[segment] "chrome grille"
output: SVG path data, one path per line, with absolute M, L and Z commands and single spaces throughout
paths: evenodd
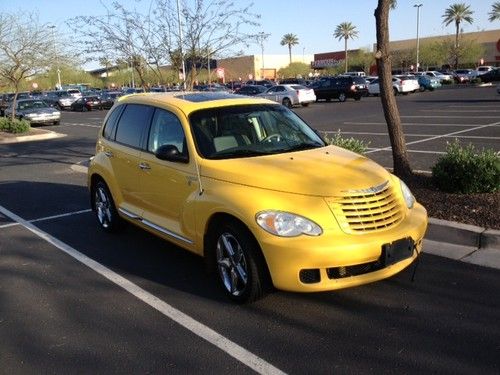
M 383 184 L 366 189 L 345 191 L 341 196 L 331 198 L 327 200 L 330 207 L 337 219 L 343 231 L 349 233 L 357 233 L 381 230 L 392 227 L 400 222 L 403 218 L 404 209 L 396 194 L 395 194 L 391 185 L 387 181 Z

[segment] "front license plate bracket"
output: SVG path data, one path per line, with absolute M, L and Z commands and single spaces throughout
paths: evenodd
M 384 265 L 387 266 L 408 258 L 412 256 L 415 248 L 415 244 L 412 238 L 408 237 L 403 239 L 397 240 L 389 244 L 384 244 L 382 247 L 382 258 L 384 261 Z

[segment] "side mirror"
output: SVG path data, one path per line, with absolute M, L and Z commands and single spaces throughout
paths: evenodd
M 175 145 L 166 144 L 161 146 L 156 150 L 155 155 L 158 159 L 163 160 L 174 162 L 187 163 L 190 161 L 188 155 L 182 154 Z

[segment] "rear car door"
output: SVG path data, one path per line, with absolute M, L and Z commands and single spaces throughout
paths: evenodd
M 111 137 L 113 140 L 104 146 L 104 152 L 109 159 L 115 181 L 115 185 L 119 190 L 119 196 L 115 197 L 117 208 L 124 214 L 134 217 L 140 217 L 142 214 L 140 190 L 140 177 L 142 173 L 141 157 L 141 149 L 148 130 L 153 112 L 153 108 L 149 106 L 137 104 L 128 104 L 122 110 L 116 123 L 115 129 L 112 129 Z M 112 112 L 114 113 L 119 107 Z

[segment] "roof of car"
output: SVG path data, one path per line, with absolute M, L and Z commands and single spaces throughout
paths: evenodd
M 178 108 L 187 114 L 199 109 L 211 108 L 232 105 L 255 104 L 277 104 L 267 99 L 251 97 L 223 92 L 167 92 L 165 93 L 146 93 L 126 95 L 118 98 L 118 103 L 131 103 L 157 105 L 159 106 L 166 105 L 170 105 Z

